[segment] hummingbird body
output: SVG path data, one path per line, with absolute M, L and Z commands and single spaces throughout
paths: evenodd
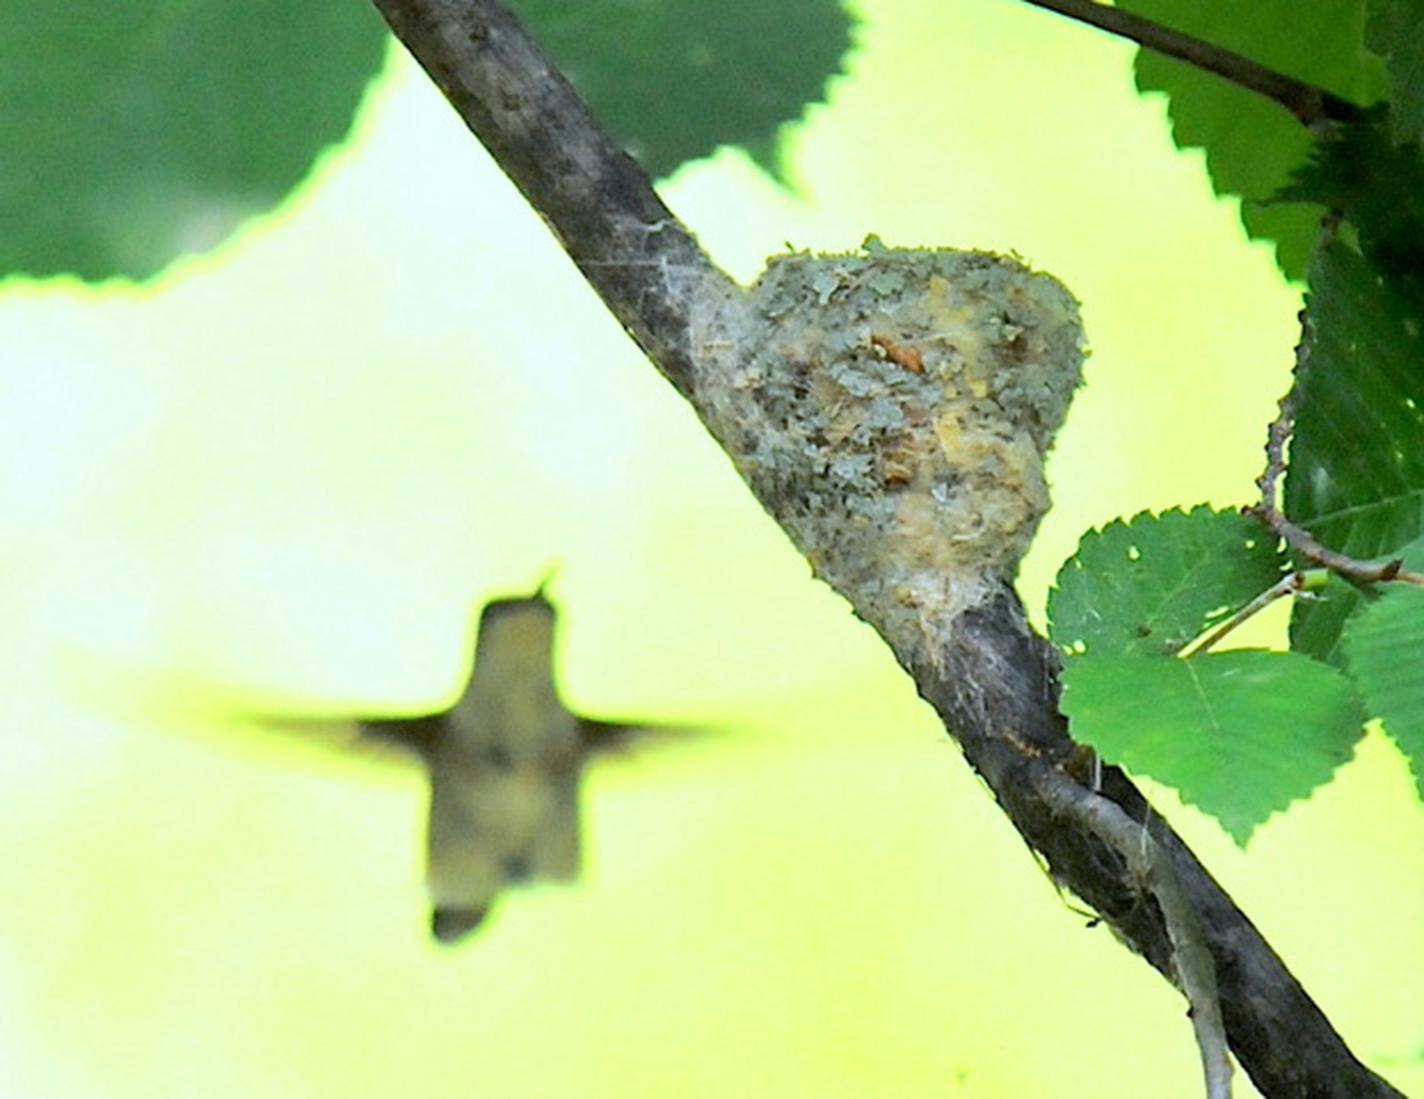
M 568 881 L 578 874 L 580 845 L 579 786 L 587 754 L 624 734 L 627 728 L 584 721 L 563 707 L 552 679 L 552 654 L 556 614 L 550 602 L 538 596 L 490 602 L 481 615 L 473 674 L 465 691 L 450 711 L 412 719 L 362 721 L 363 732 L 409 747 L 424 760 L 431 782 L 427 847 L 427 885 L 432 905 L 432 933 L 440 942 L 456 942 L 481 923 L 502 890 L 529 880 Z

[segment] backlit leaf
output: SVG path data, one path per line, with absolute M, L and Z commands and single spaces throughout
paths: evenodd
M 1394 584 L 1346 624 L 1342 640 L 1350 672 L 1359 687 L 1371 715 L 1382 718 L 1385 729 L 1409 759 L 1420 795 L 1424 798 L 1424 588 Z
M 1131 655 L 1100 659 L 1085 657 L 1070 660 L 1063 674 L 1063 707 L 1075 738 L 1093 746 L 1106 759 L 1177 789 L 1183 798 L 1216 818 L 1240 845 L 1267 817 L 1322 785 L 1351 756 L 1364 719 L 1351 682 L 1337 670 L 1298 654 L 1240 650 L 1179 659 Z
M 1186 513 L 1174 509 L 1157 517 L 1145 512 L 1127 522 L 1117 520 L 1084 536 L 1075 555 L 1062 566 L 1049 597 L 1050 638 L 1066 650 L 1097 655 L 1172 653 L 1280 580 L 1285 562 L 1273 537 L 1258 524 L 1234 511 L 1217 511 L 1203 504 Z

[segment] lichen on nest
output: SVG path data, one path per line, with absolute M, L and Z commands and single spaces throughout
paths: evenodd
M 716 393 L 706 393 L 711 424 L 764 502 L 778 516 L 821 574 L 841 590 L 871 597 L 889 588 L 898 601 L 912 606 L 961 601 L 949 590 L 972 579 L 1011 575 L 1049 503 L 1041 465 L 1080 378 L 1083 339 L 1075 299 L 1055 278 L 1032 271 L 1015 258 L 980 252 L 888 248 L 872 235 L 856 253 L 821 255 L 798 253 L 773 257 L 719 342 L 737 353 Z

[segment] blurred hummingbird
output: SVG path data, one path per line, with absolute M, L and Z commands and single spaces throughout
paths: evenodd
M 431 930 L 438 942 L 454 943 L 481 925 L 501 891 L 529 880 L 571 881 L 577 874 L 580 858 L 579 783 L 589 754 L 620 746 L 640 731 L 637 726 L 606 723 L 579 717 L 564 708 L 553 681 L 552 658 L 556 612 L 541 593 L 532 597 L 490 601 L 481 614 L 473 673 L 461 697 L 450 710 L 414 718 L 360 721 L 363 733 L 410 748 L 425 763 L 431 786 L 427 835 L 427 885 L 432 907 Z
M 413 752 L 423 764 L 430 782 L 426 882 L 432 908 L 431 933 L 442 943 L 456 943 L 480 925 L 502 891 L 533 880 L 567 882 L 578 876 L 581 835 L 579 789 L 586 762 L 669 727 L 602 722 L 573 714 L 561 703 L 553 678 L 552 662 L 557 613 L 541 591 L 532 596 L 491 601 L 481 611 L 473 672 L 461 696 L 450 709 L 412 718 L 356 718 L 362 737 Z M 165 713 L 168 721 L 192 717 L 187 707 L 148 697 L 162 695 L 152 669 L 128 668 L 117 691 L 112 678 L 80 678 L 78 688 L 111 713 L 128 708 L 146 721 Z M 247 712 L 245 719 L 287 735 L 298 730 L 311 739 L 350 749 L 351 720 Z

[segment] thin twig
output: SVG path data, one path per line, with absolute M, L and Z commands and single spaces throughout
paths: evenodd
M 1157 903 L 1171 940 L 1174 980 L 1190 1003 L 1190 1014 L 1202 1063 L 1208 1099 L 1230 1099 L 1232 1071 L 1219 995 L 1215 963 L 1200 921 L 1169 858 L 1151 834 L 1149 825 L 1133 821 L 1121 808 L 1105 798 L 1084 802 L 1080 811 L 1094 825 L 1098 833 L 1128 865 L 1144 892 Z
M 1298 312 L 1297 319 L 1301 327 L 1301 335 L 1295 347 L 1295 361 L 1292 373 L 1292 386 L 1278 403 L 1278 415 L 1269 427 L 1266 449 L 1267 461 L 1266 467 L 1256 483 L 1261 493 L 1262 506 L 1275 510 L 1279 496 L 1279 483 L 1284 471 L 1286 446 L 1291 436 L 1301 392 L 1301 385 L 1308 369 L 1313 333 L 1311 318 L 1307 309 L 1303 308 Z
M 1188 644 L 1177 654 L 1183 657 L 1204 654 L 1242 624 L 1276 600 L 1285 596 L 1305 591 L 1310 583 L 1310 574 L 1303 570 L 1295 570 L 1258 595 L 1234 614 L 1229 619 L 1210 634 L 1195 644 Z
M 1245 513 L 1256 517 L 1301 557 L 1354 583 L 1401 582 L 1424 587 L 1424 574 L 1404 569 L 1402 557 L 1373 561 L 1355 558 L 1330 549 L 1319 542 L 1309 531 L 1289 520 L 1281 510 L 1279 484 L 1285 468 L 1285 448 L 1291 438 L 1304 379 L 1308 371 L 1314 338 L 1313 327 L 1308 310 L 1302 309 L 1298 315 L 1301 327 L 1301 336 L 1296 346 L 1291 388 L 1279 403 L 1278 415 L 1268 429 L 1266 468 L 1256 482 L 1261 492 L 1261 502 L 1244 509 Z
M 1403 559 L 1397 557 L 1384 560 L 1366 560 L 1351 557 L 1325 547 L 1305 529 L 1285 518 L 1274 506 L 1260 505 L 1249 510 L 1261 520 L 1303 558 L 1348 580 L 1359 583 L 1398 582 L 1424 587 L 1424 574 L 1403 568 Z
M 1177 981 L 1173 931 L 1159 905 L 1142 903 L 1137 875 L 1091 817 L 1104 798 L 1150 832 L 1172 867 L 1214 959 L 1225 1031 L 1239 1062 L 1265 1095 L 1398 1099 L 1398 1092 L 1360 1063 L 1250 921 L 1118 769 L 1104 768 L 1100 793 L 1073 779 L 1062 765 L 1075 749 L 1058 706 L 1057 653 L 1031 629 L 1013 589 L 1000 579 L 988 584 L 931 638 L 868 568 L 861 589 L 848 580 L 840 590 L 887 641 L 1025 840 L 1045 857 L 1057 878 L 1096 910 L 1159 971 Z M 599 128 L 570 86 L 497 0 L 374 0 L 387 22 L 546 222 L 614 314 L 704 419 L 723 425 L 726 448 L 755 449 L 754 426 L 729 423 L 714 404 L 744 380 L 735 348 L 709 356 L 724 310 L 736 312 L 739 291 L 657 199 L 650 182 Z M 764 496 L 761 500 L 785 526 L 798 500 Z
M 1322 121 L 1348 122 L 1358 117 L 1361 107 L 1325 90 L 1275 71 L 1247 57 L 1119 8 L 1106 6 L 1091 0 L 1024 0 L 1029 4 L 1060 14 L 1133 41 L 1146 48 L 1176 58 L 1280 104 L 1307 127 Z

